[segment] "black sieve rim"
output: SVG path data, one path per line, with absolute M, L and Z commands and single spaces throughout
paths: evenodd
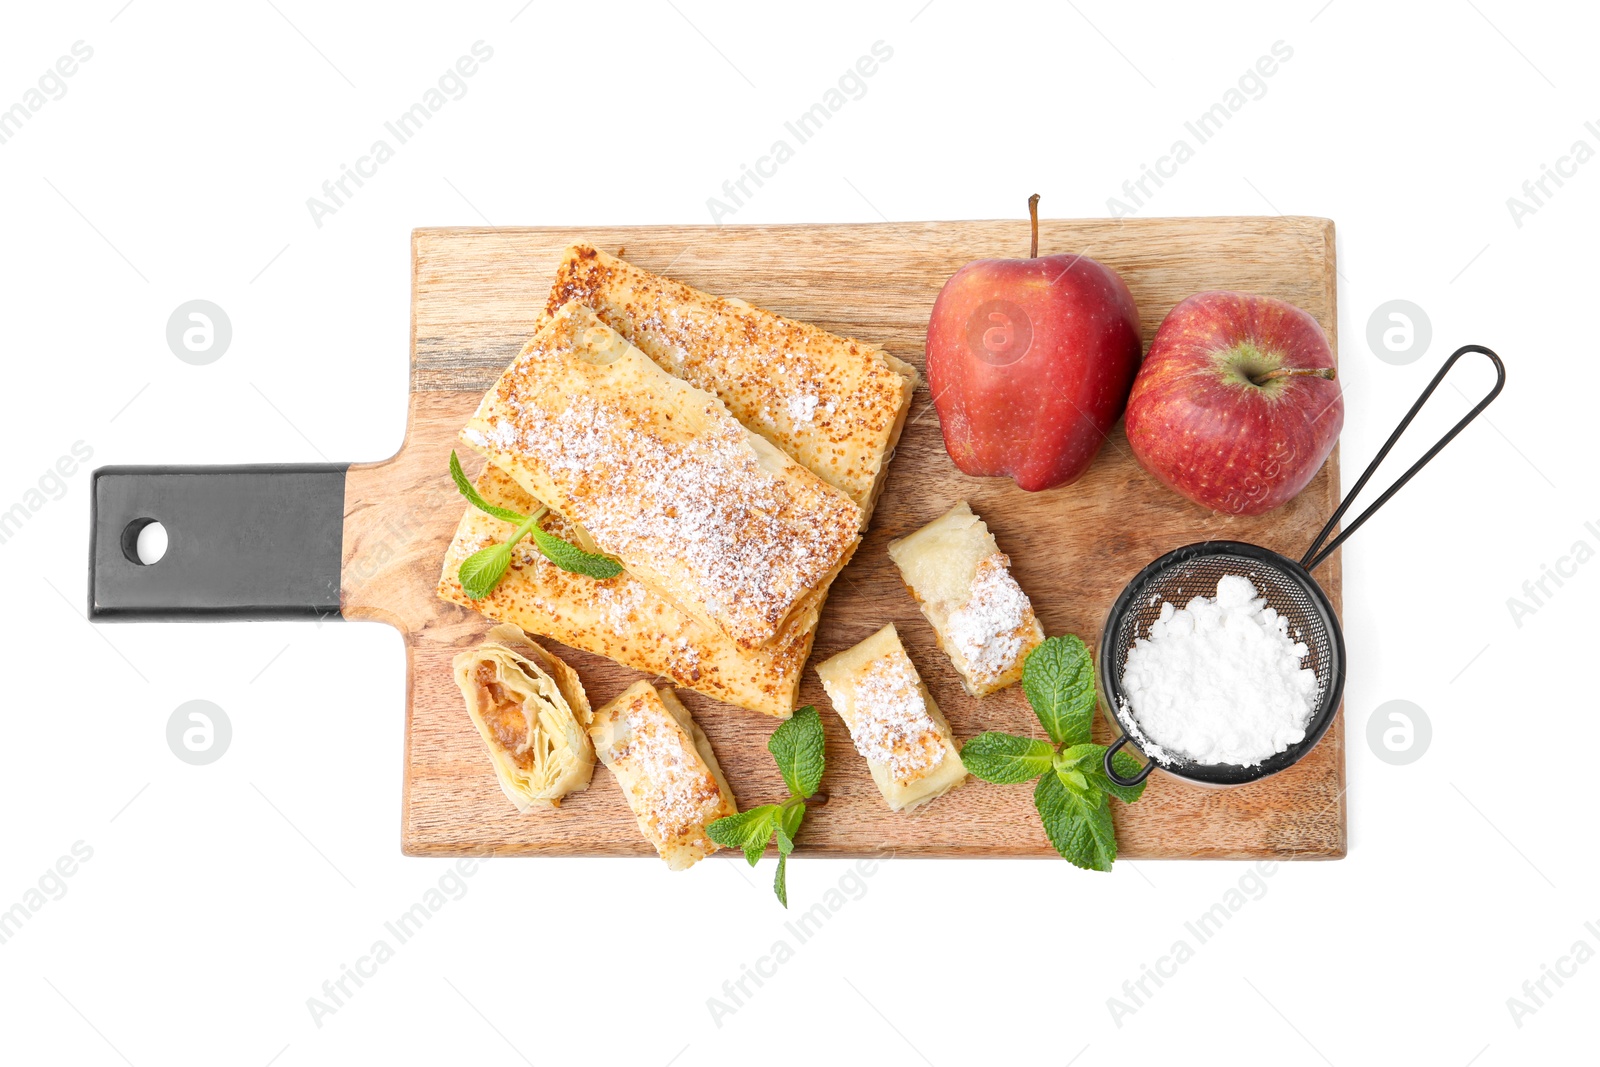
M 1127 650 L 1135 638 L 1148 636 L 1148 625 L 1139 633 L 1137 616 L 1169 570 L 1213 557 L 1231 557 L 1245 560 L 1258 569 L 1276 573 L 1305 598 L 1298 620 L 1291 616 L 1291 627 L 1321 627 L 1324 648 L 1312 652 L 1320 684 L 1319 702 L 1307 724 L 1305 737 L 1298 743 L 1255 766 L 1198 763 L 1184 760 L 1156 761 L 1146 755 L 1148 765 L 1180 778 L 1205 785 L 1232 786 L 1260 780 L 1295 764 L 1314 748 L 1328 730 L 1340 705 L 1345 677 L 1345 653 L 1340 624 L 1325 593 L 1303 565 L 1274 551 L 1248 543 L 1232 541 L 1207 541 L 1184 546 L 1153 561 L 1129 582 L 1111 608 L 1102 632 L 1097 668 L 1103 708 L 1124 735 L 1113 748 L 1128 744 L 1140 747 L 1124 704 L 1120 674 Z M 1214 595 L 1214 587 L 1209 591 L 1195 589 L 1195 594 Z

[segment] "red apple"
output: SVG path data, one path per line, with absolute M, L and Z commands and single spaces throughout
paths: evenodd
M 1344 410 L 1331 347 L 1322 329 L 1309 313 L 1278 299 L 1234 292 L 1212 291 L 1191 296 L 1174 307 L 1162 322 L 1137 377 L 1127 406 L 1125 428 L 1132 450 L 1143 467 L 1176 492 L 1206 507 L 1232 514 L 1260 514 L 1286 503 L 1310 481 L 1332 450 L 1343 425 Z
M 1069 254 L 1037 256 L 1037 199 L 1029 199 L 1034 231 L 1030 259 L 981 259 L 963 267 L 945 283 L 935 302 L 929 322 L 926 351 L 928 380 L 949 455 L 964 474 L 983 476 L 1010 475 L 1023 490 L 1038 491 L 1069 483 L 1083 475 L 1123 410 L 1139 361 L 1141 344 L 1136 307 L 1127 286 L 1114 271 L 1087 257 Z

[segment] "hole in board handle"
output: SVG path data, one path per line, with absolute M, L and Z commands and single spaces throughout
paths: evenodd
M 121 545 L 124 556 L 135 565 L 149 566 L 158 562 L 165 556 L 169 542 L 168 534 L 163 524 L 156 520 L 148 518 L 139 518 L 129 523 L 122 532 Z

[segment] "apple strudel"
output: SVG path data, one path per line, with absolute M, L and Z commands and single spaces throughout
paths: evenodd
M 736 803 L 705 735 L 670 688 L 657 689 L 641 680 L 596 712 L 589 733 L 600 759 L 618 780 L 642 833 L 672 870 L 685 869 L 719 848 L 706 834 L 709 822 L 738 813 Z
M 899 569 L 904 582 L 935 631 L 940 648 L 949 656 L 969 694 L 980 697 L 1019 682 L 1027 655 L 1045 639 L 1029 599 L 1009 572 L 1010 558 L 1002 553 L 987 526 L 963 501 L 939 518 L 888 546 L 888 553 Z
M 833 706 L 845 724 L 857 750 L 866 760 L 873 778 L 892 811 L 911 811 L 961 784 L 966 775 L 948 725 L 906 653 L 892 622 L 859 644 L 824 661 L 816 669 Z
M 502 791 L 519 812 L 526 813 L 536 807 L 557 807 L 565 795 L 588 788 L 595 757 L 586 729 L 593 716 L 581 683 L 573 668 L 531 640 L 516 626 L 498 625 L 489 631 L 487 642 L 454 657 L 454 677 L 463 694 L 469 714 L 487 748 Z
M 861 509 L 843 493 L 824 482 L 772 444 L 744 428 L 717 397 L 667 373 L 582 305 L 572 300 L 549 319 L 488 393 L 460 436 L 581 531 L 598 548 L 697 620 L 720 629 L 744 649 L 762 647 L 776 636 L 795 609 L 837 574 L 858 545 Z
M 666 371 L 722 398 L 735 418 L 851 498 L 862 510 L 861 527 L 864 531 L 886 476 L 888 461 L 902 431 L 918 379 L 915 369 L 876 345 L 839 336 L 734 299 L 721 298 L 645 270 L 585 243 L 568 248 L 548 301 L 547 314 L 553 314 L 569 300 L 579 300 Z
M 514 547 L 511 567 L 487 597 L 476 601 L 466 596 L 457 577 L 461 563 L 476 551 L 511 539 L 513 525 L 468 505 L 445 555 L 437 595 L 446 601 L 477 610 L 488 617 L 610 659 L 729 704 L 779 718 L 788 718 L 795 709 L 805 661 L 810 652 L 826 588 L 818 589 L 788 619 L 776 637 L 758 649 L 743 649 L 718 629 L 699 622 L 627 572 L 603 581 L 559 568 L 525 538 Z M 490 463 L 473 484 L 488 503 L 527 515 L 536 511 L 539 504 L 506 473 Z M 540 520 L 540 527 L 571 542 L 578 533 L 553 511 Z

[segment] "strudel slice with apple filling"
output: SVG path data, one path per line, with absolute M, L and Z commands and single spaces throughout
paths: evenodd
M 573 668 L 531 640 L 516 626 L 502 625 L 490 629 L 486 643 L 456 656 L 452 667 L 470 716 L 486 746 L 503 793 L 522 814 L 538 807 L 556 808 L 566 794 L 588 788 L 595 755 L 586 731 L 593 715 L 581 683 Z
M 893 623 L 888 625 L 861 643 L 828 659 L 816 668 L 834 708 L 844 722 L 858 752 L 866 759 L 873 778 L 892 811 L 912 810 L 959 785 L 966 775 L 947 723 L 902 646 Z
M 672 870 L 685 869 L 719 848 L 707 835 L 708 823 L 737 813 L 737 805 L 706 737 L 670 688 L 655 689 L 646 681 L 639 681 L 596 712 L 589 733 L 599 757 L 617 779 L 642 832 Z
M 911 534 L 890 543 L 887 551 L 935 632 L 940 648 L 949 656 L 969 694 L 980 697 L 1011 685 L 1021 679 L 1024 659 L 1045 637 L 1030 601 L 1009 572 L 1009 558 L 1002 553 L 983 521 L 963 501 L 944 515 Z
M 594 545 L 699 621 L 720 628 L 742 648 L 759 648 L 774 638 L 797 607 L 834 577 L 858 546 L 861 510 L 850 498 L 741 425 L 717 397 L 667 373 L 576 301 L 567 303 L 548 320 L 484 398 L 461 438 L 582 531 Z
M 548 301 L 547 315 L 574 299 L 586 305 L 666 371 L 722 398 L 737 421 L 783 450 L 823 480 L 845 492 L 862 510 L 861 527 L 864 531 L 886 476 L 889 459 L 902 430 L 917 382 L 916 370 L 875 344 L 845 338 L 731 298 L 718 297 L 642 269 L 583 243 L 568 248 Z

